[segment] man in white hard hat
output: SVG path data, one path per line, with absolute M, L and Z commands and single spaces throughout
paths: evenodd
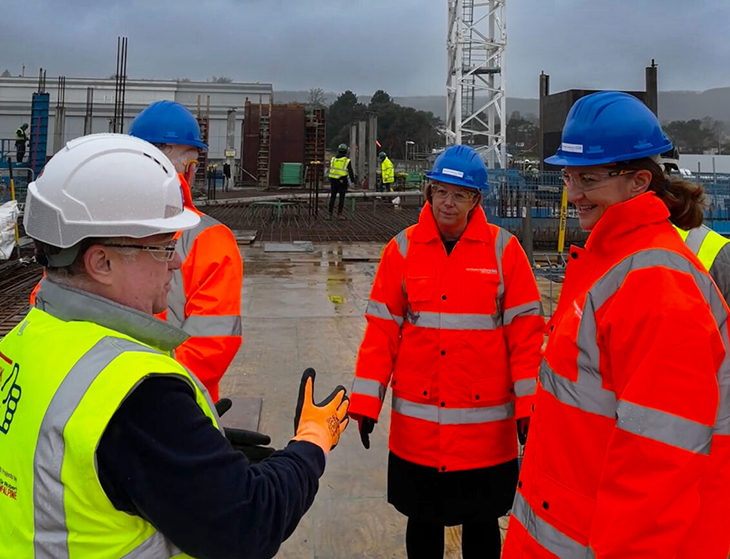
M 201 218 L 184 207 L 180 181 L 170 160 L 152 144 L 129 136 L 102 133 L 73 140 L 47 164 L 42 175 L 29 186 L 23 225 L 48 273 L 37 293 L 35 307 L 0 344 L 0 557 L 65 558 L 272 557 L 314 500 L 327 455 L 346 426 L 347 396 L 340 386 L 320 406 L 313 403 L 314 370 L 305 371 L 294 418 L 295 434 L 287 448 L 253 467 L 242 453 L 233 450 L 219 426 L 217 411 L 201 383 L 169 354 L 188 337 L 185 332 L 153 316 L 165 308 L 173 272 L 182 264 L 175 246 L 175 232 L 195 227 Z

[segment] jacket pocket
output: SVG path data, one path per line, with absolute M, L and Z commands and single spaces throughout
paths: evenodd
M 508 375 L 498 375 L 471 383 L 471 402 L 475 404 L 487 405 L 492 404 L 496 405 L 509 402 L 513 397 L 513 393 L 512 382 Z
M 571 538 L 583 544 L 588 541 L 590 530 L 595 512 L 595 500 L 583 495 L 568 487 L 537 471 L 532 493 L 533 499 L 532 505 L 538 515 L 546 519 L 552 525 Z
M 419 399 L 426 400 L 430 398 L 432 393 L 433 379 L 428 377 L 402 372 L 395 373 L 391 385 L 394 395 L 400 394 Z
M 435 277 L 406 277 L 405 282 L 405 289 L 408 303 L 425 302 L 430 301 L 433 297 L 435 282 Z

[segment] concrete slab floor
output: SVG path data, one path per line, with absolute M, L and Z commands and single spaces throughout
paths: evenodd
M 317 372 L 315 398 L 322 399 L 339 383 L 350 389 L 358 349 L 365 327 L 364 313 L 383 243 L 315 243 L 313 253 L 265 253 L 261 243 L 241 247 L 244 263 L 244 281 L 242 307 L 243 325 L 243 345 L 221 383 L 221 396 L 262 397 L 260 431 L 271 436 L 273 446 L 283 448 L 293 434 L 293 420 L 300 376 L 305 367 L 313 367 Z M 284 543 L 277 557 L 330 559 L 405 558 L 405 518 L 386 502 L 387 435 L 389 426 L 390 399 L 386 403 L 371 439 L 371 448 L 367 451 L 362 447 L 355 423 L 349 426 L 337 448 L 332 451 L 314 504 L 290 539 Z M 445 558 L 460 558 L 460 529 L 456 527 L 447 529 Z M 549 285 L 540 287 L 547 296 Z

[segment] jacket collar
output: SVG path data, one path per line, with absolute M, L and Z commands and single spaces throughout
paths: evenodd
M 141 342 L 166 352 L 170 352 L 184 342 L 189 336 L 183 331 L 140 311 L 124 306 L 102 297 L 74 288 L 56 283 L 46 278 L 41 281 L 37 294 L 35 307 L 63 321 L 83 321 L 93 323 L 131 337 Z
M 585 246 L 586 250 L 610 250 L 618 245 L 622 238 L 647 226 L 667 222 L 670 214 L 665 204 L 658 198 L 654 192 L 647 192 L 632 199 L 610 206 L 596 224 L 589 236 Z
M 197 211 L 197 208 L 195 207 L 192 199 L 191 188 L 184 176 L 178 172 L 178 176 L 181 184 L 181 188 L 183 196 L 184 206 L 189 209 Z
M 413 242 L 428 242 L 441 239 L 440 231 L 433 215 L 432 205 L 426 201 L 419 216 L 418 224 L 414 231 L 412 238 Z M 481 206 L 477 206 L 470 214 L 466 228 L 459 240 L 465 239 L 483 242 L 490 238 L 489 231 L 489 227 L 485 213 Z

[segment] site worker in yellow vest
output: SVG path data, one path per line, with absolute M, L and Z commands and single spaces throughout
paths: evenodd
M 155 146 L 127 135 L 97 134 L 76 139 L 55 155 L 28 190 L 24 220 L 25 231 L 35 242 L 37 259 L 47 268 L 33 308 L 0 343 L 0 559 L 92 559 L 198 557 L 271 558 L 312 503 L 328 454 L 347 424 L 348 399 L 340 386 L 319 406 L 313 403 L 314 371 L 305 371 L 296 410 L 292 415 L 296 433 L 287 448 L 254 466 L 230 445 L 219 425 L 218 413 L 203 385 L 169 354 L 188 337 L 185 332 L 153 316 L 166 308 L 172 273 L 182 265 L 175 247 L 175 233 L 198 225 L 200 217 L 184 206 L 180 180 L 170 160 Z
M 385 152 L 379 152 L 379 159 L 381 166 L 381 173 L 382 191 L 393 191 L 393 187 L 395 182 L 395 176 L 393 164 Z
M 709 228 L 705 224 L 688 231 L 677 228 L 679 234 L 710 274 L 729 306 L 730 304 L 730 240 Z M 667 176 L 680 173 L 679 160 L 679 153 L 676 147 L 672 147 L 672 149 L 658 156 L 658 161 Z

